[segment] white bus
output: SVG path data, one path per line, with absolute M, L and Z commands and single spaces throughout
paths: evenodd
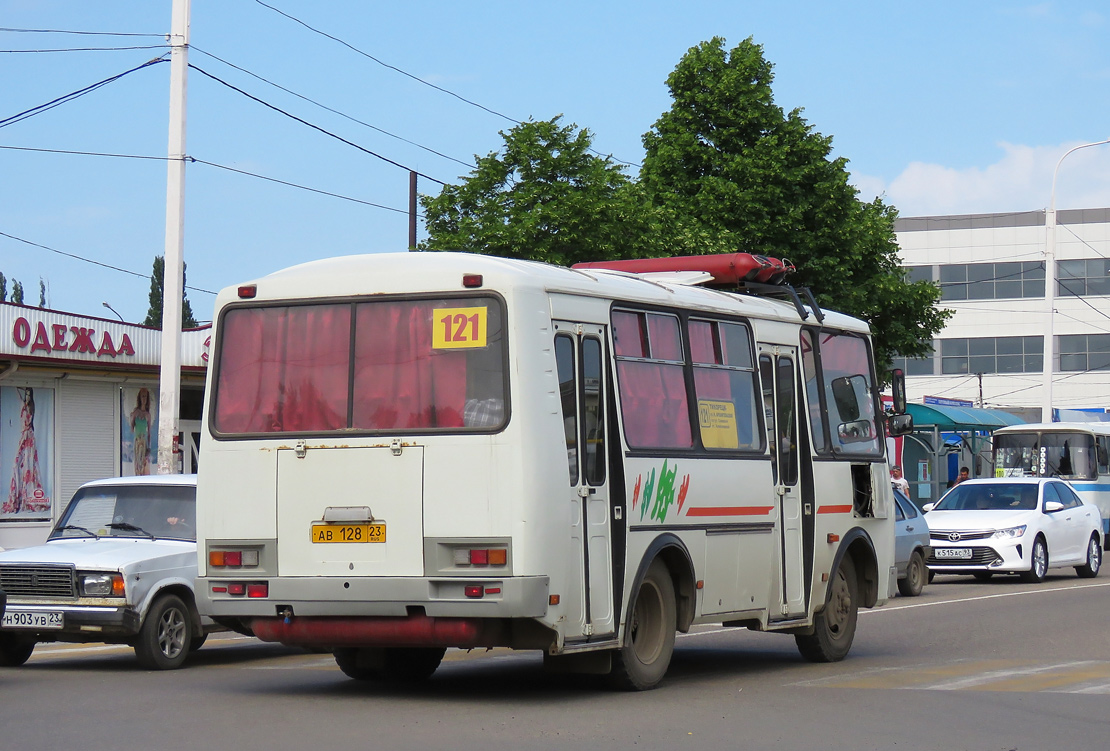
M 993 434 L 995 475 L 1000 477 L 1011 476 L 1047 476 L 1064 478 L 1079 495 L 1099 507 L 1102 518 L 1103 540 L 1110 534 L 1110 422 L 1056 422 L 1009 426 L 996 430 Z
M 784 301 L 692 284 L 713 279 L 691 258 L 688 271 L 647 274 L 563 267 L 473 254 L 436 252 L 352 256 L 306 263 L 219 293 L 198 486 L 199 609 L 220 622 L 268 641 L 332 649 L 340 669 L 357 680 L 419 680 L 432 675 L 447 648 L 504 647 L 542 650 L 551 669 L 609 674 L 625 688 L 650 689 L 665 675 L 678 632 L 707 622 L 794 635 L 802 655 L 817 662 L 843 659 L 855 636 L 857 608 L 884 604 L 895 586 L 893 508 L 878 393 L 866 323 L 807 304 L 787 286 Z

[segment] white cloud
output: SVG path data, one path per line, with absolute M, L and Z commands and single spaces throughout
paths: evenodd
M 860 198 L 866 200 L 880 194 L 904 216 L 920 216 L 1023 211 L 1047 208 L 1050 201 L 1054 169 L 1063 154 L 1080 142 L 1050 146 L 1029 146 L 1001 143 L 1002 159 L 984 167 L 956 168 L 913 161 L 899 175 L 889 182 L 868 175 L 853 175 L 853 182 L 860 190 Z M 1058 209 L 1110 207 L 1110 144 L 1080 150 L 1070 155 L 1062 163 L 1057 181 L 1056 205 Z

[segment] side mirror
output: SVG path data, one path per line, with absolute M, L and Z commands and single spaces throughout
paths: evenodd
M 931 502 L 923 505 L 922 507 L 923 511 L 927 513 L 931 511 L 936 506 L 935 502 Z
M 901 436 L 913 432 L 914 428 L 912 415 L 904 413 L 890 415 L 887 420 L 888 433 L 892 436 Z
M 1058 512 L 1064 509 L 1063 503 L 1056 501 L 1046 501 L 1044 505 L 1045 513 L 1053 513 Z
M 900 415 L 906 413 L 907 405 L 905 387 L 905 375 L 903 370 L 897 368 L 892 370 L 892 392 L 893 410 L 895 414 Z

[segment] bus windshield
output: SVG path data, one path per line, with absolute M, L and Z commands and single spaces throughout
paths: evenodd
M 1083 480 L 1094 479 L 1098 476 L 1097 458 L 1093 437 L 1088 434 L 1076 432 L 1063 433 L 1048 432 L 1044 433 L 1015 433 L 995 435 L 996 471 L 1003 476 L 1031 475 L 1036 476 L 1053 476 L 1069 479 Z
M 506 418 L 505 348 L 501 304 L 492 297 L 453 298 L 346 302 L 230 308 L 223 318 L 219 335 L 213 427 L 219 434 L 243 434 L 455 430 L 489 431 L 502 427 Z

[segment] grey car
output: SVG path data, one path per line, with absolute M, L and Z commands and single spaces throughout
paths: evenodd
M 897 487 L 893 488 L 896 506 L 895 515 L 895 554 L 899 592 L 904 596 L 918 596 L 929 577 L 926 562 L 930 553 L 930 530 L 924 514 Z

